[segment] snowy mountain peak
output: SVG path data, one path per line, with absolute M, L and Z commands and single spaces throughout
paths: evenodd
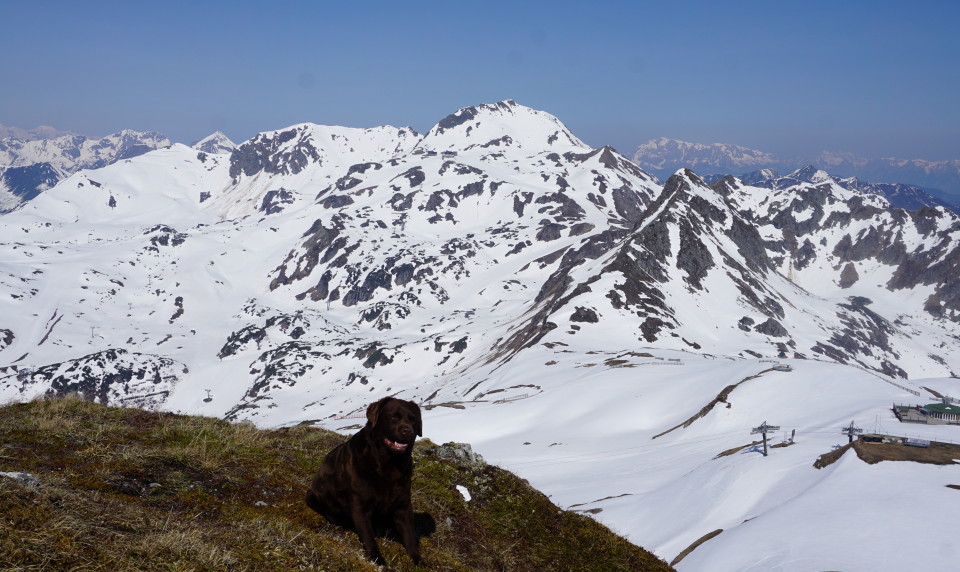
M 210 135 L 192 144 L 191 147 L 199 151 L 213 154 L 230 153 L 237 147 L 236 144 L 220 131 L 216 131 Z
M 50 139 L 32 140 L 28 141 L 8 138 L 0 141 L 0 165 L 13 166 L 22 166 L 45 162 L 67 172 L 74 172 L 80 169 L 92 169 L 101 167 L 116 161 L 136 156 L 152 150 L 171 145 L 171 141 L 159 133 L 124 130 L 98 139 L 77 135 L 64 135 Z
M 425 136 L 423 146 L 428 150 L 475 151 L 485 153 L 493 153 L 508 148 L 532 150 L 539 152 L 544 150 L 565 151 L 587 151 L 591 148 L 574 136 L 560 120 L 548 113 L 523 106 L 510 99 L 496 103 L 465 107 L 441 120 Z
M 830 182 L 834 180 L 832 176 L 826 172 L 812 165 L 808 165 L 791 173 L 786 176 L 799 181 L 810 183 L 819 183 Z

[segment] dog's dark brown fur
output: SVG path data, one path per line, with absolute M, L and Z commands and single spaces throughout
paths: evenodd
M 375 528 L 393 525 L 413 562 L 419 565 L 422 561 L 419 551 L 418 540 L 414 530 L 411 497 L 412 462 L 411 453 L 416 436 L 422 436 L 422 422 L 419 406 L 413 402 L 388 397 L 369 405 L 367 409 L 367 424 L 346 442 L 338 446 L 327 454 L 306 496 L 306 504 L 330 522 L 356 531 L 369 559 L 381 565 L 384 561 L 375 538 Z

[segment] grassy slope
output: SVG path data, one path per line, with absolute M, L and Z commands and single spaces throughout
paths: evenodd
M 327 451 L 345 438 L 332 432 L 304 427 L 268 431 L 214 419 L 105 407 L 73 398 L 12 405 L 0 408 L 0 471 L 27 472 L 39 478 L 37 486 L 25 486 L 10 478 L 0 478 L 0 560 L 7 570 L 377 570 L 363 558 L 357 535 L 328 524 L 302 504 L 304 489 Z M 492 466 L 468 467 L 430 455 L 431 443 L 422 440 L 415 451 L 414 510 L 432 517 L 436 529 L 421 541 L 423 552 L 435 570 L 652 570 L 672 570 L 663 561 L 623 540 L 584 515 L 562 511 L 516 476 Z M 398 541 L 380 539 L 384 555 L 396 571 L 414 569 Z M 474 497 L 468 504 L 454 486 L 465 485 Z

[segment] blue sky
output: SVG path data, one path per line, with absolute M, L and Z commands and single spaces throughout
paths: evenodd
M 554 114 L 592 147 L 609 144 L 628 154 L 648 139 L 661 136 L 705 143 L 734 143 L 788 157 L 838 149 L 872 157 L 960 159 L 960 1 L 779 1 L 567 2 L 563 1 L 261 2 L 73 2 L 0 0 L 0 124 L 30 129 L 42 124 L 98 137 L 124 128 L 158 131 L 177 141 L 189 143 L 219 129 L 239 143 L 259 132 L 302 122 L 366 127 L 388 124 L 425 131 L 446 115 L 464 106 L 507 99 Z

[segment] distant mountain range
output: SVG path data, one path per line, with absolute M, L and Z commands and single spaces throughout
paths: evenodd
M 41 139 L 49 139 L 66 135 L 77 135 L 72 132 L 59 130 L 51 126 L 41 126 L 31 129 L 26 129 L 14 126 L 7 126 L 0 124 L 0 139 L 12 138 L 27 141 Z
M 92 138 L 81 135 L 61 132 L 51 127 L 41 127 L 31 130 L 0 126 L 0 135 L 5 135 L 0 141 L 0 213 L 7 212 L 27 201 L 31 200 L 69 175 L 83 169 L 96 169 L 158 149 L 171 146 L 171 141 L 159 133 L 126 130 L 100 138 Z M 194 144 L 196 149 L 209 153 L 229 153 L 236 147 L 223 133 L 217 132 Z
M 92 169 L 99 168 L 120 160 L 133 157 L 154 149 L 169 146 L 172 142 L 164 136 L 158 133 L 125 130 L 100 138 L 92 138 L 81 135 L 61 135 L 53 138 L 39 139 L 21 139 L 10 137 L 0 140 L 0 166 L 17 167 L 43 163 L 49 163 L 52 167 L 68 172 L 74 172 L 81 169 Z
M 779 158 L 769 153 L 735 145 L 718 143 L 710 144 L 695 143 L 660 137 L 640 145 L 633 155 L 634 163 L 664 180 L 680 168 L 690 168 L 704 175 L 741 174 L 766 169 L 788 172 L 811 165 L 840 177 L 855 177 L 860 180 L 904 184 L 920 188 L 933 196 L 950 204 L 960 204 L 960 160 L 942 161 L 929 161 L 921 159 L 869 159 L 850 153 L 823 152 L 811 158 Z
M 756 187 L 775 189 L 784 189 L 804 183 L 819 184 L 831 182 L 847 190 L 858 191 L 862 193 L 881 196 L 888 200 L 890 206 L 907 210 L 915 210 L 925 207 L 943 207 L 960 215 L 960 205 L 950 203 L 934 196 L 921 188 L 900 183 L 875 183 L 862 181 L 855 177 L 842 178 L 834 176 L 809 164 L 786 175 L 781 175 L 773 169 L 763 169 L 744 174 L 738 177 L 743 182 Z M 705 182 L 714 183 L 727 175 L 709 175 L 704 177 Z

